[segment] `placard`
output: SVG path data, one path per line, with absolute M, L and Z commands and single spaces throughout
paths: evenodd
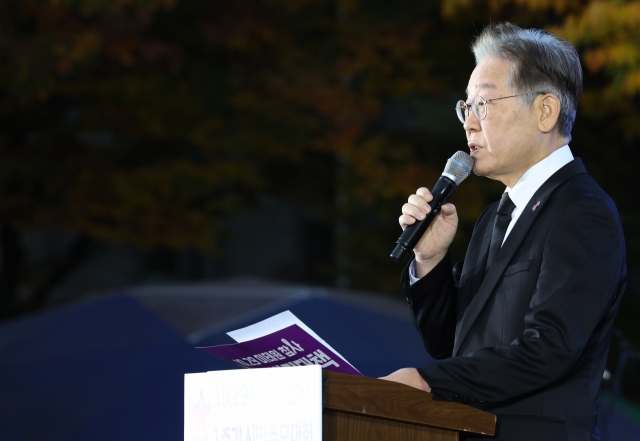
M 317 365 L 329 370 L 355 375 L 362 375 L 342 357 L 328 348 L 297 325 L 292 325 L 268 335 L 241 343 L 197 348 L 209 354 L 247 368 L 283 367 L 292 366 Z
M 204 352 L 235 364 L 241 367 L 254 368 L 315 365 L 319 365 L 328 370 L 355 375 L 362 375 L 359 371 L 326 342 L 288 310 L 252 325 L 226 333 L 239 343 L 198 348 Z
M 286 367 L 275 369 L 242 369 L 189 374 L 185 374 L 184 417 L 184 441 L 322 441 L 322 431 L 321 367 L 317 364 L 312 366 Z

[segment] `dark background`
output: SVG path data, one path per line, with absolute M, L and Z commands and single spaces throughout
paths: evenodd
M 447 160 L 456 150 L 466 150 L 465 135 L 453 111 L 456 100 L 461 99 L 474 63 L 469 47 L 473 37 L 488 23 L 507 19 L 523 27 L 540 27 L 567 38 L 580 49 L 586 85 L 571 143 L 574 154 L 582 157 L 589 172 L 614 199 L 620 211 L 628 247 L 629 284 L 621 308 L 608 368 L 622 378 L 625 396 L 640 403 L 640 383 L 634 363 L 628 363 L 622 377 L 617 362 L 620 353 L 633 354 L 640 345 L 639 326 L 640 212 L 634 194 L 640 132 L 640 15 L 637 2 L 598 3 L 591 1 L 443 1 L 207 0 L 6 0 L 0 4 L 0 319 L 12 320 L 40 310 L 74 302 L 93 293 L 123 286 L 253 276 L 308 284 L 374 291 L 400 297 L 399 268 L 388 256 L 400 231 L 396 221 L 406 197 L 419 187 L 433 185 Z M 475 218 L 488 203 L 498 200 L 502 185 L 472 175 L 453 196 L 462 220 L 453 250 L 454 258 L 462 258 Z

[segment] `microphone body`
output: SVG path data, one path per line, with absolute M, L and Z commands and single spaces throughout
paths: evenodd
M 461 182 L 469 176 L 474 163 L 474 159 L 464 152 L 458 150 L 448 161 L 442 176 L 439 179 L 431 191 L 433 198 L 430 203 L 431 211 L 424 219 L 406 227 L 402 234 L 396 242 L 396 246 L 390 256 L 393 261 L 400 263 L 415 246 L 425 232 L 428 227 L 440 212 L 441 207 L 447 200 Z
M 433 199 L 429 204 L 431 207 L 431 211 L 423 220 L 417 221 L 414 224 L 407 226 L 397 241 L 396 246 L 390 256 L 395 262 L 400 263 L 415 246 L 422 236 L 428 227 L 439 213 L 442 206 L 457 187 L 453 181 L 445 176 L 441 176 L 432 190 Z

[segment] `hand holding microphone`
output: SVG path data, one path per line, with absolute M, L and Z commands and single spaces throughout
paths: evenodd
M 473 167 L 474 161 L 466 152 L 458 151 L 449 159 L 442 175 L 431 192 L 425 188 L 419 189 L 416 194 L 410 197 L 408 203 L 403 206 L 403 215 L 398 219 L 404 231 L 398 240 L 397 245 L 391 254 L 392 261 L 400 262 L 410 251 L 415 249 L 417 264 L 431 260 L 438 261 L 443 257 L 452 241 L 457 227 L 457 216 L 454 205 L 449 204 L 443 205 L 460 183 L 469 176 Z
M 414 247 L 415 258 L 418 264 L 432 260 L 437 264 L 445 255 L 455 236 L 458 224 L 458 218 L 456 209 L 454 205 L 450 204 L 443 204 L 440 208 L 440 213 L 435 215 L 431 223 Z M 399 217 L 399 222 L 403 230 L 413 225 L 417 222 L 423 221 L 432 211 L 430 204 L 433 200 L 433 196 L 427 188 L 422 187 L 409 197 L 408 203 L 404 204 L 402 208 L 403 214 Z

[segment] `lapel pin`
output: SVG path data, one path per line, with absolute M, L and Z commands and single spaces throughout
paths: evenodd
M 538 207 L 540 205 L 540 201 L 539 201 L 532 207 L 532 211 L 535 211 Z

